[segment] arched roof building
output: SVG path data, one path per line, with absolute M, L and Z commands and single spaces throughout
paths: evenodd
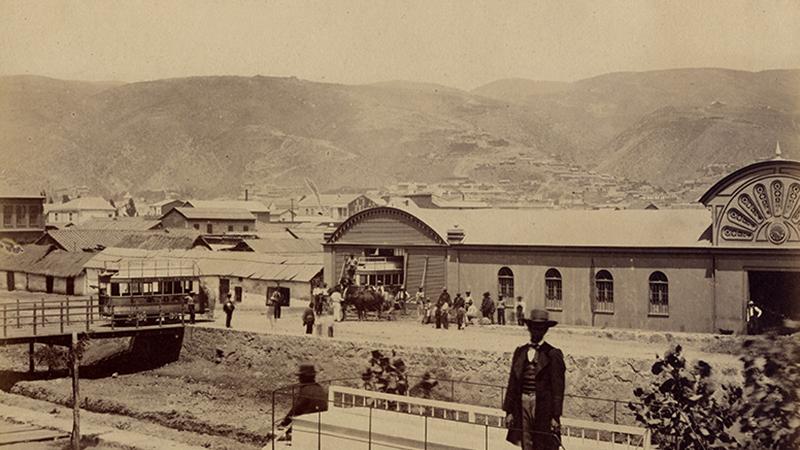
M 334 285 L 343 274 L 344 259 L 351 254 L 360 258 L 356 281 L 362 284 L 406 285 L 412 296 L 420 287 L 434 300 L 445 286 L 452 295 L 470 290 L 476 299 L 483 292 L 523 297 L 527 307 L 547 308 L 556 319 L 565 324 L 681 331 L 715 332 L 721 330 L 745 331 L 746 301 L 753 300 L 765 310 L 764 324 L 777 323 L 781 316 L 800 317 L 800 162 L 777 158 L 752 164 L 733 172 L 712 186 L 699 200 L 706 209 L 616 210 L 524 210 L 490 209 L 462 210 L 374 207 L 352 215 L 325 238 L 325 271 L 327 282 Z

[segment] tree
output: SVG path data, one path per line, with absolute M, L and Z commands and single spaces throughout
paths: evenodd
M 129 198 L 129 199 L 125 207 L 126 215 L 129 217 L 133 217 L 137 215 L 137 212 L 135 204 L 133 198 Z

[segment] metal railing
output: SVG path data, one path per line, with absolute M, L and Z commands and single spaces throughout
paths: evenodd
M 359 404 L 354 403 L 354 397 L 349 406 L 361 406 L 371 408 L 388 409 L 395 412 L 417 415 L 424 415 L 429 417 L 458 422 L 467 422 L 485 426 L 489 428 L 505 428 L 503 418 L 497 415 L 501 409 L 506 387 L 484 383 L 446 379 L 437 379 L 438 397 L 448 400 L 433 400 L 423 397 L 402 396 L 374 391 L 361 391 L 368 394 L 361 397 L 386 397 L 383 402 L 369 402 L 363 401 Z M 593 401 L 613 404 L 613 424 L 588 420 L 570 418 L 562 421 L 562 430 L 569 437 L 610 442 L 616 442 L 620 439 L 627 439 L 627 446 L 638 445 L 630 440 L 632 436 L 641 436 L 640 444 L 644 448 L 649 448 L 649 432 L 632 426 L 619 424 L 617 412 L 620 404 L 628 405 L 630 401 L 566 394 L 565 399 L 572 402 Z M 481 400 L 490 400 L 495 406 L 468 403 L 468 399 L 458 399 L 456 394 L 462 386 L 485 390 L 495 390 L 500 393 L 499 399 L 488 398 L 479 390 Z M 272 422 L 271 435 L 273 439 L 273 450 L 275 445 L 276 406 L 278 398 L 282 395 L 290 395 L 293 403 L 297 398 L 297 391 L 303 384 L 292 384 L 272 390 Z M 359 386 L 360 378 L 347 377 L 318 381 L 322 385 L 328 385 L 328 391 L 347 391 L 348 387 L 333 384 L 344 383 L 353 385 L 350 389 Z M 423 412 L 413 409 L 409 405 L 425 406 L 424 402 L 431 402 L 431 408 Z M 470 405 L 468 409 L 473 411 L 473 415 L 459 413 L 458 404 Z M 331 397 L 326 401 L 334 406 L 344 403 L 342 398 Z M 450 394 L 442 396 L 441 390 L 449 388 Z M 408 375 L 409 379 L 422 379 L 420 376 Z M 449 408 L 442 407 L 444 402 L 449 402 Z M 594 439 L 588 436 L 594 431 Z M 398 409 L 397 405 L 407 405 Z M 597 427 L 601 423 L 605 424 L 601 427 Z M 474 413 L 479 410 L 477 417 Z
M 84 330 L 88 332 L 96 322 L 109 322 L 113 330 L 120 315 L 125 315 L 138 328 L 143 320 L 155 320 L 160 327 L 170 315 L 183 324 L 187 309 L 184 303 L 172 302 L 168 303 L 160 302 L 155 307 L 151 304 L 145 305 L 101 305 L 99 301 L 93 297 L 85 298 L 67 298 L 57 300 L 51 299 L 17 301 L 13 303 L 3 303 L 1 306 L 3 338 L 22 336 L 37 336 L 47 334 L 63 334 L 71 331 Z

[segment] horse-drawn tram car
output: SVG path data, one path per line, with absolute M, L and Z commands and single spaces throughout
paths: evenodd
M 101 314 L 116 323 L 126 322 L 140 324 L 156 322 L 179 322 L 187 311 L 186 296 L 199 292 L 199 272 L 195 262 L 144 260 L 142 261 L 104 267 L 98 278 L 99 298 Z M 199 315 L 205 313 L 206 306 L 202 301 L 195 306 Z

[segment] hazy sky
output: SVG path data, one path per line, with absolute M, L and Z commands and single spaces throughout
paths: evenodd
M 339 1 L 214 1 L 192 0 L 124 1 L 0 1 L 0 74 L 36 74 L 70 79 L 135 81 L 160 78 L 215 74 L 296 76 L 303 79 L 348 83 L 363 83 L 398 79 L 434 82 L 468 89 L 496 79 L 512 77 L 568 81 L 614 71 L 645 70 L 680 67 L 722 67 L 750 70 L 800 67 L 800 1 L 711 1 L 707 0 L 655 1 L 481 1 Z

